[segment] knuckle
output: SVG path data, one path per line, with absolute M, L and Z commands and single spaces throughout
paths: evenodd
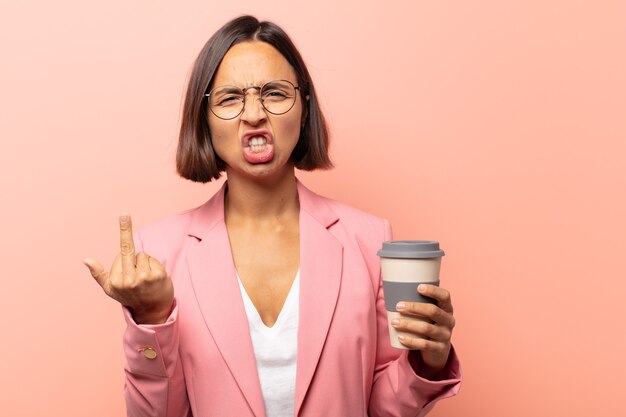
M 137 282 L 134 272 L 133 274 L 128 273 L 130 274 L 124 274 L 122 277 L 123 286 L 126 288 L 132 289 L 136 288 Z
M 423 310 L 423 306 L 421 305 L 424 303 L 413 302 L 415 303 L 411 303 L 411 312 L 418 315 L 422 314 Z
M 412 318 L 409 318 L 402 320 L 402 326 L 404 331 L 413 332 L 414 330 L 414 319 Z
M 425 340 L 424 339 L 423 348 L 421 349 L 426 350 L 432 353 L 437 353 L 437 343 L 431 341 L 427 341 Z
M 422 331 L 422 322 L 423 321 L 418 318 L 413 317 L 409 319 L 407 319 L 407 325 L 406 327 L 413 333 L 421 333 Z
M 448 348 L 448 343 L 447 341 L 445 342 L 437 342 L 435 345 L 438 351 L 438 352 L 442 353 L 446 351 Z
M 421 350 L 430 350 L 430 343 L 428 340 L 421 338 L 417 340 L 417 347 Z
M 122 291 L 126 289 L 126 287 L 123 281 L 119 280 L 111 280 L 110 285 L 113 291 L 118 292 Z
M 132 254 L 132 253 L 134 249 L 132 243 L 125 241 L 123 242 L 121 242 L 120 246 L 122 255 L 127 255 Z
M 421 333 L 427 336 L 432 336 L 435 332 L 435 326 L 431 324 L 424 321 L 419 322 L 419 328 Z
M 163 270 L 152 270 L 151 273 L 152 278 L 155 280 L 163 280 L 167 278 L 167 275 L 165 271 Z
M 146 281 L 150 280 L 151 276 L 151 275 L 148 271 L 142 270 L 136 272 L 135 277 L 137 281 Z
M 413 346 L 419 349 L 426 349 L 427 347 L 428 342 L 426 339 L 418 337 L 413 337 Z
M 139 280 L 135 279 L 131 281 L 130 281 L 125 284 L 125 287 L 133 291 L 138 291 L 142 286 L 142 282 Z

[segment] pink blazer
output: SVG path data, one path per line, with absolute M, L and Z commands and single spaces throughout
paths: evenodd
M 295 416 L 309 417 L 396 416 L 424 416 L 436 401 L 456 394 L 460 384 L 460 367 L 453 349 L 448 366 L 449 380 L 429 381 L 416 375 L 408 362 L 407 352 L 390 347 L 377 252 L 385 240 L 391 240 L 391 230 L 387 221 L 315 194 L 298 182 L 300 205 L 300 236 L 301 244 L 298 348 L 295 399 Z M 225 186 L 207 202 L 199 207 L 168 218 L 136 235 L 136 251 L 145 251 L 165 264 L 175 286 L 175 307 L 167 322 L 161 325 L 136 325 L 128 311 L 124 311 L 128 326 L 124 336 L 124 349 L 127 361 L 125 395 L 129 416 L 265 417 L 264 406 L 247 319 L 233 262 L 224 217 L 224 196 Z

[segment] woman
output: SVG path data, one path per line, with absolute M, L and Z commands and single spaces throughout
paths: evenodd
M 226 24 L 211 37 L 196 60 L 185 100 L 177 158 L 178 173 L 192 181 L 207 182 L 226 172 L 228 182 L 205 204 L 158 223 L 133 237 L 129 215 L 120 216 L 121 252 L 108 273 L 95 259 L 84 262 L 105 292 L 123 305 L 128 326 L 123 340 L 127 360 L 125 393 L 129 416 L 409 416 L 424 415 L 437 400 L 457 393 L 459 382 L 459 364 L 449 341 L 454 323 L 449 293 L 445 289 L 427 285 L 419 291 L 438 300 L 438 306 L 408 302 L 401 311 L 407 317 L 420 315 L 433 323 L 402 320 L 395 326 L 408 335 L 401 343 L 420 350 L 400 351 L 390 346 L 376 250 L 392 236 L 388 222 L 312 193 L 296 180 L 295 169 L 330 168 L 327 128 L 317 102 L 313 84 L 302 58 L 282 28 L 245 15 Z

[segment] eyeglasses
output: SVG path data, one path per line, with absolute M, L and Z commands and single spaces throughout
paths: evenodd
M 266 83 L 262 86 L 249 86 L 244 88 L 228 85 L 215 87 L 209 93 L 204 95 L 208 98 L 208 104 L 209 108 L 214 115 L 221 119 L 228 120 L 235 118 L 243 112 L 245 105 L 246 92 L 251 89 L 257 90 L 259 95 L 259 100 L 263 108 L 268 112 L 275 115 L 280 115 L 286 113 L 294 106 L 296 99 L 296 90 L 300 89 L 287 80 L 274 80 Z

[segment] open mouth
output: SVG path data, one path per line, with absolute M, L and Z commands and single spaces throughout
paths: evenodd
M 249 131 L 242 137 L 243 157 L 247 162 L 257 164 L 270 162 L 274 156 L 274 152 L 273 139 L 271 133 L 265 129 L 261 130 Z
M 264 151 L 267 147 L 267 139 L 263 136 L 255 136 L 257 137 L 253 137 L 248 140 L 248 148 L 249 146 L 251 152 L 254 153 L 259 153 Z

